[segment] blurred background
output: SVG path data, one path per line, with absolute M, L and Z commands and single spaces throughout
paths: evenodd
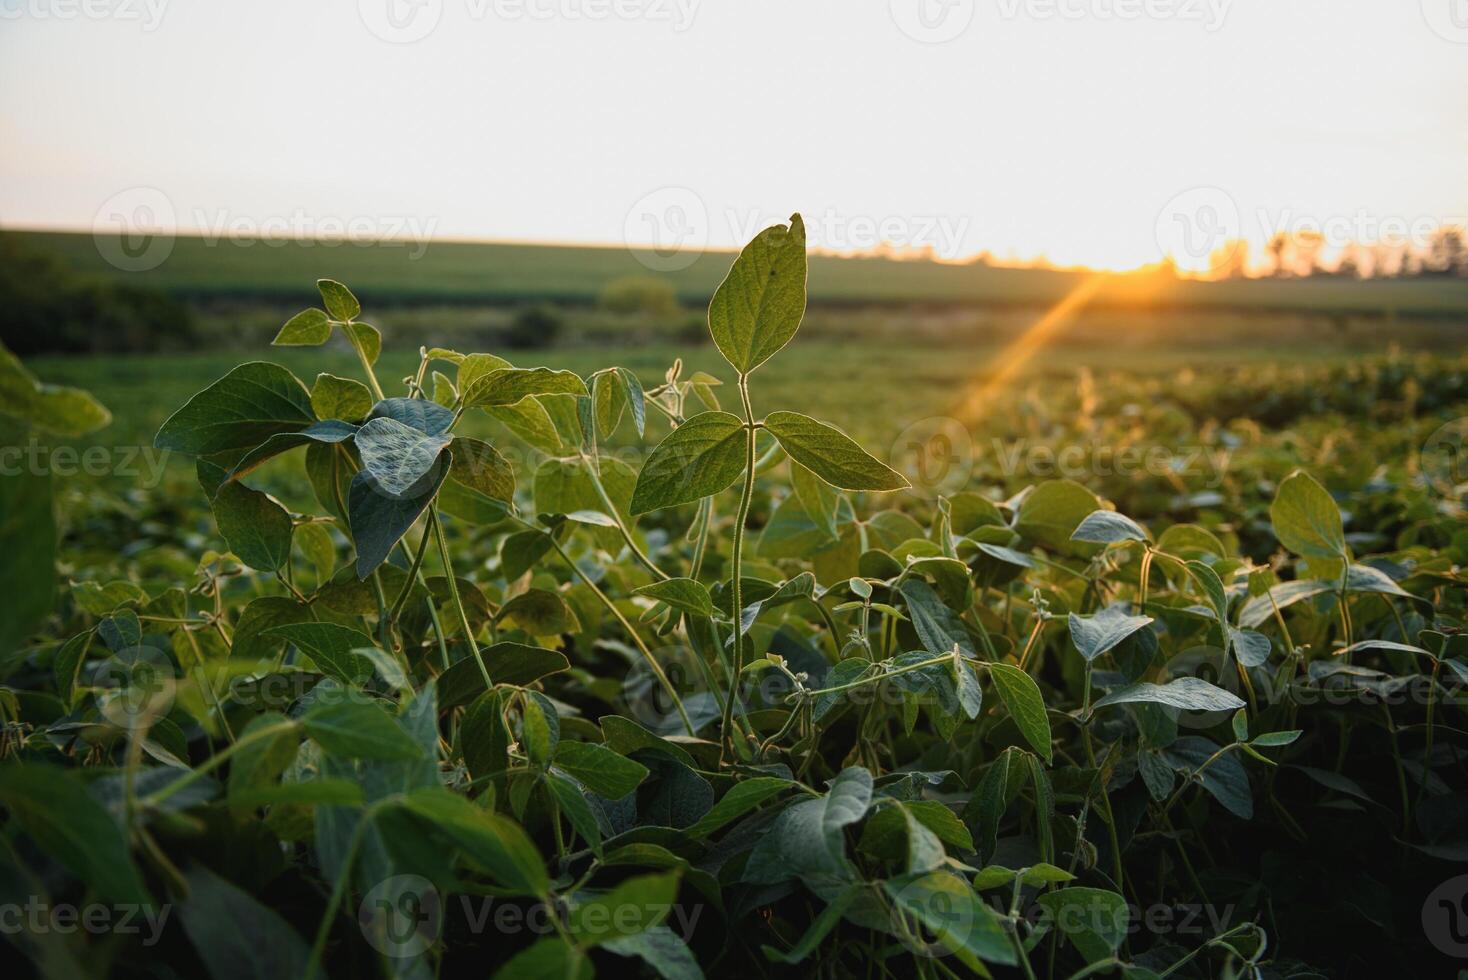
M 789 407 L 824 412 L 895 457 L 938 434 L 965 446 L 965 477 L 1014 486 L 1047 474 L 1007 470 L 989 438 L 1129 446 L 1126 432 L 1087 433 L 1076 425 L 1098 416 L 1172 444 L 1239 445 L 1342 410 L 1396 422 L 1460 395 L 1467 308 L 1468 15 L 1457 0 L 1364 4 L 1251 0 L 905 0 L 871 3 L 680 0 L 210 0 L 4 0 L 0 15 L 0 339 L 46 379 L 88 386 L 115 411 L 104 441 L 145 446 L 168 411 L 249 352 L 299 369 L 351 371 L 351 354 L 268 349 L 282 321 L 314 301 L 319 276 L 349 283 L 387 339 L 386 377 L 408 374 L 426 344 L 585 371 L 618 362 L 656 382 L 675 356 L 717 375 L 723 367 L 707 341 L 705 306 L 740 243 L 799 210 L 811 240 L 810 311 L 799 342 L 761 376 Z M 1209 489 L 1171 466 L 1138 478 L 1186 508 Z M 1421 445 L 1410 427 L 1392 445 Z

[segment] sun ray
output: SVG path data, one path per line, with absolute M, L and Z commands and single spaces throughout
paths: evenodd
M 1031 358 L 1048 344 L 1058 331 L 1070 322 L 1096 294 L 1109 275 L 1096 273 L 1085 277 L 1070 293 L 1027 328 L 997 355 L 995 366 L 988 376 L 973 386 L 958 410 L 957 417 L 968 425 L 981 420 L 999 392 L 1009 383 Z

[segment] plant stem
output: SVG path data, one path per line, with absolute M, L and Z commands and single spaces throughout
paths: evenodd
M 585 470 L 595 490 L 607 511 L 608 516 L 612 519 L 634 557 L 660 580 L 666 580 L 670 577 L 654 564 L 652 560 L 641 550 L 604 487 L 592 460 L 584 451 L 581 455 Z
M 375 374 L 373 367 L 355 333 L 350 329 L 350 325 L 344 324 L 343 331 L 348 337 L 354 350 L 357 354 L 370 388 L 376 401 L 381 401 L 386 398 Z
M 444 570 L 452 603 L 456 609 L 465 638 L 488 690 L 494 686 L 477 644 L 458 590 L 446 536 L 439 518 L 436 503 L 429 505 L 429 522 L 435 536 Z
M 612 614 L 631 638 L 672 701 L 689 735 L 695 737 L 696 731 L 681 699 L 662 667 L 657 661 L 640 636 L 614 604 L 564 550 L 553 534 L 545 532 L 554 549 L 571 570 Z
M 213 755 L 198 766 L 190 770 L 172 782 L 162 787 L 143 799 L 142 804 L 148 806 L 155 806 L 199 779 L 247 746 L 286 731 L 295 729 L 299 724 L 292 720 L 286 720 L 248 732 L 231 745 Z
M 743 612 L 742 595 L 742 552 L 745 527 L 752 499 L 755 474 L 756 433 L 746 374 L 740 373 L 738 380 L 738 388 L 746 422 L 746 455 L 744 471 L 744 481 L 733 530 L 731 565 L 731 590 L 733 617 L 735 623 L 733 661 L 728 693 L 724 706 L 721 727 L 722 755 L 732 749 L 732 719 L 733 705 L 738 696 L 744 661 L 744 635 L 738 624 Z

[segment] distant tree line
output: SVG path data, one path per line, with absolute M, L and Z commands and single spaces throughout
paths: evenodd
M 0 342 L 21 357 L 52 353 L 109 353 L 177 349 L 190 346 L 197 338 L 194 317 L 186 305 L 158 289 L 91 279 L 77 274 L 58 257 L 25 244 L 18 235 L 0 231 Z

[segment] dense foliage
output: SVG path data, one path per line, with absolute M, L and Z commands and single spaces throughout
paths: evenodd
M 131 522 L 128 503 L 98 508 L 69 533 L 78 540 L 163 538 L 207 498 L 218 534 L 189 556 L 190 581 L 158 587 L 155 573 L 182 560 L 146 546 L 127 555 L 133 579 L 77 573 L 58 617 L 49 613 L 55 536 L 47 481 L 6 478 L 4 652 L 0 904 L 139 909 L 136 929 L 62 930 L 44 916 L 5 935 L 42 975 L 454 976 L 727 975 L 1166 977 L 1437 975 L 1464 941 L 1428 920 L 1468 857 L 1459 686 L 1468 676 L 1461 565 L 1468 556 L 1458 471 L 1384 457 L 1376 439 L 1417 439 L 1412 419 L 1462 401 L 1462 370 L 1425 374 L 1387 363 L 1319 384 L 1185 385 L 1169 409 L 1106 405 L 1083 384 L 1070 422 L 1118 445 L 1145 424 L 1155 440 L 1189 440 L 1216 405 L 1243 399 L 1278 424 L 1323 411 L 1373 418 L 1358 431 L 1363 491 L 1339 499 L 1307 471 L 1276 476 L 1282 444 L 1243 430 L 1216 434 L 1249 485 L 1175 499 L 1118 488 L 1109 502 L 1075 479 L 1045 479 L 1001 500 L 967 484 L 925 494 L 833 425 L 786 409 L 756 371 L 794 339 L 806 307 L 806 244 L 799 215 L 746 246 L 713 296 L 707 326 L 733 383 L 674 364 L 655 387 L 621 366 L 580 374 L 430 348 L 398 388 L 379 378 L 382 339 L 345 285 L 322 279 L 321 303 L 286 322 L 275 344 L 311 347 L 345 336 L 361 377 L 319 374 L 310 386 L 274 362 L 243 363 L 190 399 L 157 432 L 156 447 L 197 458 L 197 488 Z M 7 359 L 0 386 L 15 424 L 74 434 L 107 421 L 83 392 L 45 387 Z M 291 455 L 304 464 L 317 507 L 301 513 L 256 486 Z M 1030 405 L 1004 405 L 994 424 L 1043 436 L 1056 422 Z M 660 417 L 671 431 L 644 455 L 618 443 Z M 462 430 L 485 414 L 514 439 L 482 440 Z M 514 462 L 529 448 L 543 455 L 528 487 Z M 1175 521 L 1179 505 L 1209 520 Z

